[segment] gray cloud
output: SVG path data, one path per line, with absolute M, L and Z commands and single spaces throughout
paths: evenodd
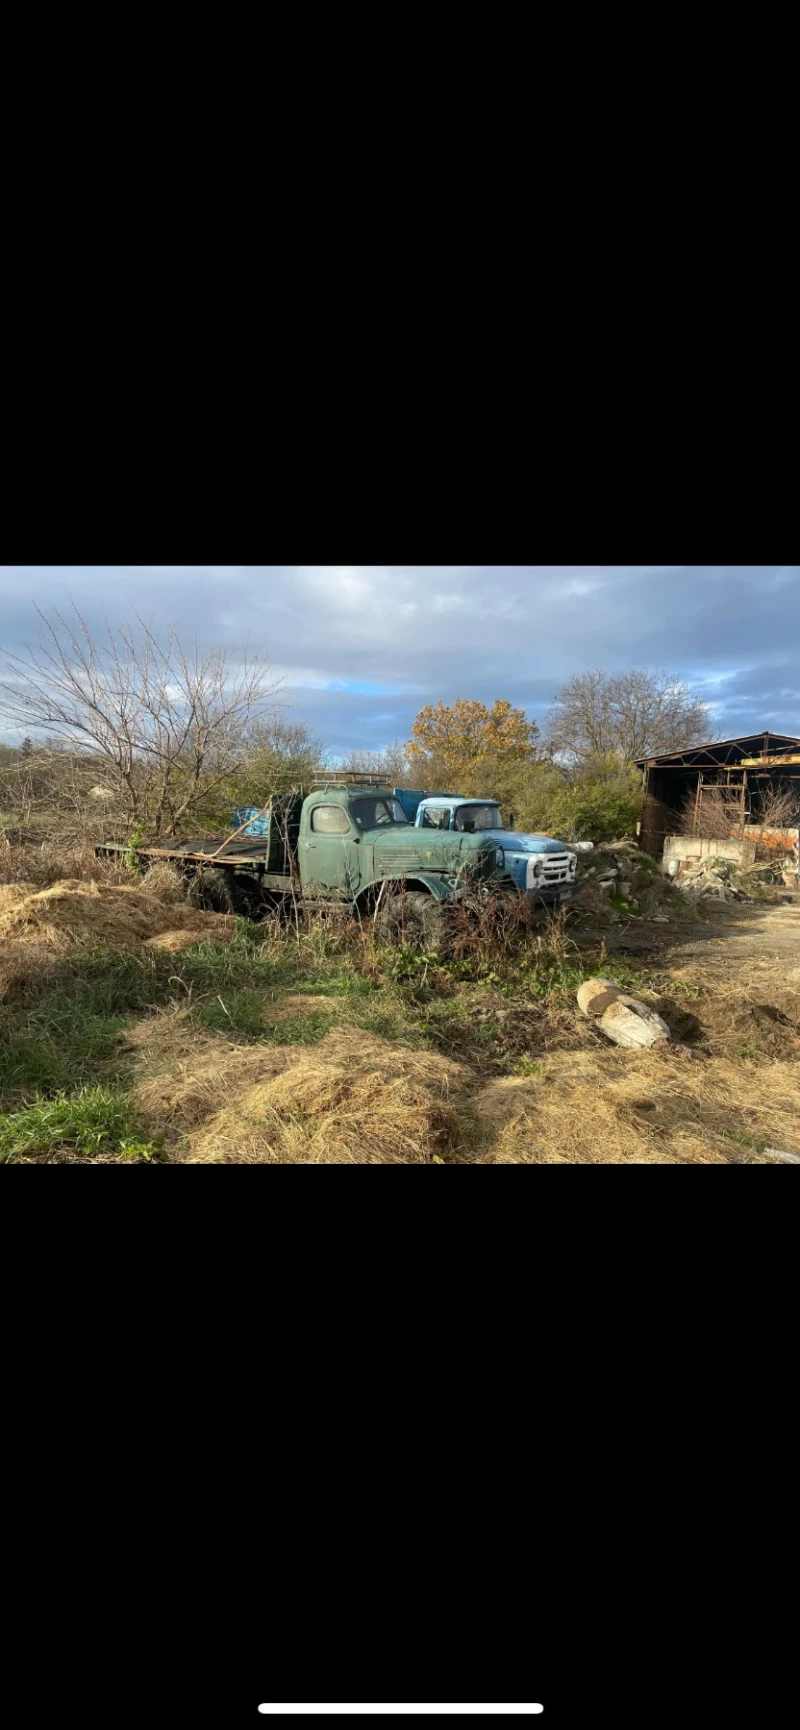
M 396 735 L 407 736 L 418 708 L 425 702 L 465 695 L 489 702 L 503 696 L 540 717 L 560 680 L 582 667 L 660 666 L 685 675 L 716 705 L 720 736 L 762 726 L 800 733 L 800 704 L 793 655 L 798 615 L 800 567 L 405 566 L 401 567 L 152 566 L 0 568 L 0 642 L 13 649 L 33 634 L 31 599 L 46 607 L 77 601 L 93 626 L 131 606 L 158 623 L 180 618 L 184 633 L 235 647 L 247 640 L 279 669 L 293 714 L 319 730 L 332 749 L 380 746 Z

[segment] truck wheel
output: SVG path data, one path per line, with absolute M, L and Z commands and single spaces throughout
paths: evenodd
M 201 867 L 192 877 L 187 894 L 189 904 L 201 910 L 229 914 L 237 912 L 232 891 L 232 880 L 224 870 Z
M 269 909 L 269 902 L 257 877 L 246 873 L 234 873 L 223 870 L 201 867 L 192 877 L 187 893 L 188 904 L 203 910 L 229 914 L 255 921 L 261 920 Z
M 232 910 L 237 916 L 255 921 L 262 919 L 267 909 L 263 890 L 257 877 L 243 873 L 237 873 L 229 878 L 227 886 Z
M 442 954 L 446 953 L 449 941 L 449 922 L 446 908 L 429 894 L 416 892 L 403 895 L 393 894 L 379 911 L 378 930 L 383 940 L 389 942 L 406 942 L 413 946 L 437 951 Z

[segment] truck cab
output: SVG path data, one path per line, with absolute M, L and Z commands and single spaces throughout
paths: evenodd
M 538 833 L 521 833 L 504 827 L 499 805 L 492 799 L 469 799 L 454 795 L 420 796 L 405 793 L 404 797 L 406 810 L 413 801 L 415 827 L 431 834 L 438 833 L 484 835 L 503 852 L 503 872 L 517 888 L 531 896 L 537 904 L 552 905 L 571 899 L 574 893 L 577 863 L 576 853 L 556 839 Z
M 456 890 L 470 882 L 487 882 L 499 876 L 502 855 L 490 836 L 473 830 L 426 832 L 415 827 L 394 791 L 376 784 L 342 785 L 334 777 L 308 794 L 302 801 L 295 848 L 303 897 L 331 896 L 367 906 L 383 885 L 399 881 L 440 901 L 450 900 Z

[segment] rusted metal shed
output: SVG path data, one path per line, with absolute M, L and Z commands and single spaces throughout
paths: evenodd
M 645 797 L 640 834 L 641 846 L 655 858 L 662 856 L 665 835 L 678 832 L 687 806 L 687 796 L 694 797 L 695 833 L 703 833 L 703 800 L 723 787 L 730 804 L 732 827 L 744 834 L 748 825 L 759 823 L 764 797 L 769 788 L 789 784 L 797 790 L 797 806 L 800 813 L 800 738 L 766 731 L 640 759 L 637 765 L 642 771 Z

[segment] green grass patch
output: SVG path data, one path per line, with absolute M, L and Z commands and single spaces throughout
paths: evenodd
M 220 994 L 213 1000 L 204 1004 L 198 1009 L 196 1018 L 203 1026 L 211 1031 L 232 1033 L 246 1040 L 264 1038 L 265 1030 L 263 1015 L 264 1009 L 264 996 L 262 992 L 249 989 L 229 992 L 223 998 Z
M 32 1017 L 24 1030 L 10 1030 L 0 1043 L 0 1093 L 55 1093 L 109 1069 L 120 1052 L 121 1038 L 125 1023 L 121 1020 L 83 1014 L 68 1023 Z
M 512 1065 L 510 1073 L 523 1078 L 533 1078 L 543 1075 L 543 1065 L 541 1061 L 535 1060 L 524 1054 Z
M 316 1010 L 303 1014 L 294 1014 L 286 1016 L 265 1032 L 262 1024 L 262 1035 L 268 1042 L 282 1045 L 307 1044 L 317 1044 L 333 1026 L 335 1019 L 334 1014 Z
M 365 998 L 374 996 L 381 988 L 374 980 L 356 972 L 341 973 L 333 972 L 296 984 L 297 994 L 322 995 L 334 997 Z
M 65 1094 L 49 1100 L 38 1100 L 25 1108 L 7 1115 L 0 1123 L 0 1161 L 42 1157 L 61 1150 L 70 1150 L 87 1158 L 112 1157 L 141 1161 L 163 1158 L 163 1140 L 158 1137 L 149 1139 L 143 1131 L 130 1102 L 124 1094 L 99 1087 L 81 1089 L 70 1095 Z
M 342 1023 L 357 1027 L 384 1039 L 403 1042 L 419 1046 L 427 1044 L 419 1014 L 415 1007 L 407 1004 L 400 995 L 396 998 L 387 993 L 380 993 L 376 1002 L 371 1003 L 361 998 L 351 998 L 344 1014 L 336 1018 Z

